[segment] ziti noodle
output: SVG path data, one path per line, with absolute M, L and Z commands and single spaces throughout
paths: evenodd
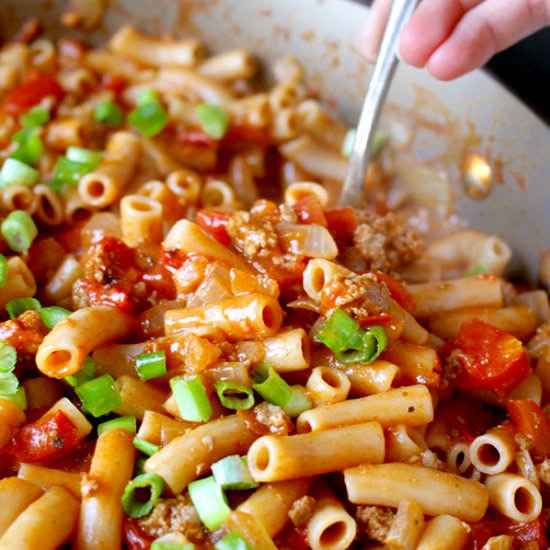
M 77 549 L 343 549 L 347 548 L 438 549 L 547 548 L 546 523 L 550 476 L 550 420 L 545 409 L 550 395 L 550 316 L 547 292 L 511 284 L 501 277 L 511 252 L 500 238 L 468 229 L 415 223 L 414 207 L 404 196 L 395 204 L 391 178 L 383 169 L 392 157 L 391 144 L 381 148 L 366 178 L 369 208 L 333 207 L 344 172 L 347 128 L 331 118 L 302 81 L 303 69 L 292 56 L 277 61 L 271 87 L 255 83 L 255 57 L 241 49 L 206 57 L 198 40 L 156 39 L 124 26 L 101 51 L 67 38 L 54 42 L 28 35 L 0 49 L 0 192 L 2 248 L 0 258 L 0 550 L 57 548 L 68 544 Z M 435 212 L 424 205 L 425 221 Z

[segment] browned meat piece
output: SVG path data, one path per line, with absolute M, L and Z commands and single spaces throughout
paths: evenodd
M 48 331 L 41 319 L 40 314 L 36 311 L 29 310 L 24 312 L 16 319 L 10 320 L 0 323 L 0 341 L 4 342 L 16 348 L 19 358 L 33 358 L 38 348 Z
M 252 259 L 272 256 L 274 250 L 278 249 L 278 236 L 272 223 L 268 220 L 259 218 L 247 212 L 239 211 L 234 214 L 230 219 L 227 227 L 227 231 L 234 245 L 245 254 L 248 258 Z
M 289 518 L 296 527 L 304 527 L 313 515 L 316 503 L 316 498 L 306 495 L 294 501 L 288 513 Z
M 158 502 L 150 514 L 137 520 L 139 527 L 149 536 L 153 538 L 157 538 L 167 533 L 176 531 L 182 533 L 191 541 L 197 543 L 203 542 L 207 536 L 207 530 L 202 524 L 196 510 L 187 495 L 179 495 L 174 498 L 162 499 Z
M 358 524 L 358 528 L 362 536 L 369 540 L 375 540 L 383 543 L 387 536 L 395 515 L 391 509 L 382 507 L 372 506 L 358 506 L 356 512 L 356 517 Z

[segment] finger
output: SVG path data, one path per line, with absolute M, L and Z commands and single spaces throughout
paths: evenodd
M 475 6 L 479 4 L 484 0 L 424 0 L 413 15 L 402 31 L 400 38 L 399 48 L 402 59 L 413 66 L 423 67 L 433 53 L 445 40 L 452 32 L 455 26 L 466 13 Z
M 391 6 L 391 0 L 375 0 L 370 9 L 366 20 L 357 40 L 357 47 L 361 54 L 371 62 L 375 62 L 377 57 Z
M 428 69 L 437 79 L 450 80 L 485 64 L 493 55 L 546 25 L 550 23 L 550 0 L 508 0 L 504 10 L 502 0 L 487 0 L 466 14 L 456 26 L 449 38 L 432 54 L 427 64 Z

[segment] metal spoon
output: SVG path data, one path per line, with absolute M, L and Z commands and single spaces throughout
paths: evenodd
M 339 203 L 341 206 L 348 205 L 359 207 L 364 202 L 364 181 L 376 129 L 383 105 L 398 62 L 396 52 L 397 42 L 402 28 L 413 12 L 418 0 L 393 0 L 376 64 L 374 68 L 360 116 L 352 152 L 350 157 L 345 181 L 342 190 Z

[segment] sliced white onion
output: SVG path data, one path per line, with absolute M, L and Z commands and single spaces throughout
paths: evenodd
M 287 251 L 303 257 L 333 259 L 338 255 L 338 248 L 330 232 L 324 227 L 318 224 L 298 225 L 300 224 L 279 224 L 276 228 L 280 238 Z

